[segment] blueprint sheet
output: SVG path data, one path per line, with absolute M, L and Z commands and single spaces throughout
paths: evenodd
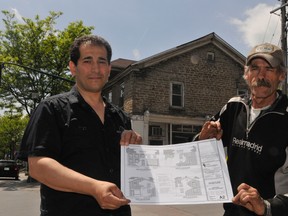
M 132 204 L 155 205 L 196 204 L 218 203 L 231 202 L 233 195 L 224 153 L 222 142 L 215 139 L 206 140 L 180 144 L 156 146 L 146 145 L 131 145 L 121 147 L 121 189 L 126 198 L 130 199 Z

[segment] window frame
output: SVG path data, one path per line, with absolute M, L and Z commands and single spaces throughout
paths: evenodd
M 181 82 L 175 82 L 175 81 L 170 83 L 170 106 L 173 108 L 184 108 L 184 84 Z M 176 96 L 181 97 L 181 105 L 175 105 L 175 102 L 173 105 L 173 97 L 178 97 Z M 173 89 L 174 85 L 179 85 L 181 88 L 181 93 L 179 94 L 173 92 Z
M 125 84 L 126 83 L 122 82 L 121 83 L 119 86 L 120 90 L 119 95 L 119 107 L 122 108 L 124 107 L 124 100 L 125 88 Z

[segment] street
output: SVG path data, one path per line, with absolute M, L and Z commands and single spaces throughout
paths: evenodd
M 0 200 L 1 206 L 0 211 L 0 215 L 15 216 L 39 216 L 40 214 L 39 208 L 40 204 L 39 185 L 38 183 L 27 183 L 27 177 L 21 172 L 19 180 L 9 179 L 0 178 Z
M 15 216 L 40 216 L 39 208 L 40 204 L 39 185 L 38 183 L 27 183 L 27 177 L 21 172 L 19 180 L 7 179 L 0 178 L 0 200 L 1 206 L 0 211 L 0 215 Z M 132 216 L 200 216 L 219 216 L 223 215 L 222 204 L 212 204 L 206 205 L 173 205 L 167 206 L 145 205 L 131 205 L 132 211 Z

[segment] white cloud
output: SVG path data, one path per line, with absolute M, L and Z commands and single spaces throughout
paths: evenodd
M 13 8 L 11 9 L 15 15 L 16 19 L 21 23 L 23 23 L 24 22 L 22 18 L 22 16 L 18 11 L 16 8 Z
M 281 16 L 279 16 L 280 11 L 275 12 L 279 15 L 269 13 L 276 7 L 261 3 L 252 8 L 244 12 L 245 16 L 243 20 L 236 18 L 231 19 L 230 22 L 237 27 L 238 31 L 239 31 L 244 35 L 242 36 L 244 43 L 251 47 L 255 46 L 255 45 L 260 43 L 267 42 L 275 44 L 280 46 L 281 42 L 280 43 L 281 33 Z
M 135 49 L 131 52 L 133 52 L 133 55 L 136 60 L 140 60 L 141 56 L 140 51 L 137 49 Z

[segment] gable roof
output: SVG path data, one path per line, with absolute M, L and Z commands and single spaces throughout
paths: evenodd
M 119 58 L 118 59 L 111 61 L 111 64 L 113 68 L 125 69 L 127 67 L 132 64 L 136 62 L 137 61 L 127 59 Z
M 230 45 L 215 33 L 213 31 L 212 33 L 192 41 L 183 44 L 167 50 L 151 56 L 139 61 L 126 60 L 127 66 L 122 72 L 115 75 L 115 81 L 122 78 L 128 74 L 132 71 L 138 70 L 143 68 L 155 65 L 162 61 L 166 61 L 169 59 L 174 57 L 204 46 L 211 43 L 229 56 L 235 61 L 243 66 L 245 63 L 246 57 Z M 111 86 L 114 83 L 111 77 Z M 129 65 L 129 61 L 132 63 Z M 120 60 L 118 63 L 120 64 Z
M 157 54 L 144 59 L 133 64 L 131 65 L 138 68 L 141 68 L 151 66 L 160 62 L 193 50 L 211 43 L 217 47 L 232 58 L 233 59 L 240 64 L 244 64 L 245 62 L 246 57 L 230 45 L 215 33 L 213 31 L 212 33 L 197 39 L 164 51 Z
M 127 67 L 136 62 L 137 61 L 127 59 L 119 58 L 118 59 L 111 61 L 111 65 L 112 67 L 109 79 L 111 80 L 115 76 L 119 73 L 120 73 L 127 68 Z

